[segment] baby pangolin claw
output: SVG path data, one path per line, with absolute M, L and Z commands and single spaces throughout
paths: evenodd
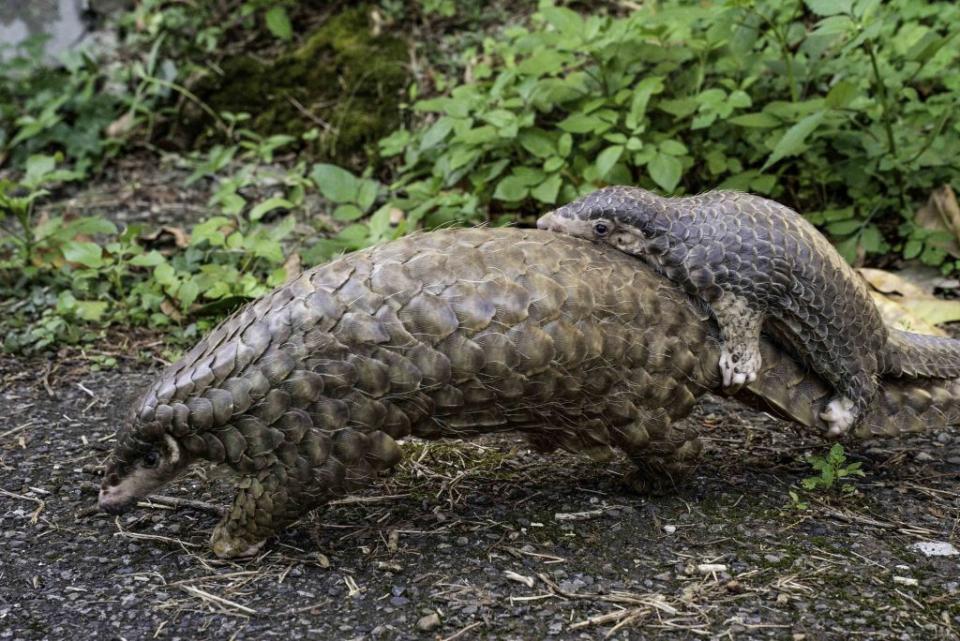
M 846 434 L 853 425 L 857 418 L 857 414 L 854 408 L 854 402 L 850 399 L 846 397 L 837 397 L 829 402 L 825 411 L 819 415 L 829 425 L 827 435 L 833 438 L 838 438 Z

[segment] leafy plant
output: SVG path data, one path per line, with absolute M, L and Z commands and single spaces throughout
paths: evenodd
M 732 0 L 722 3 L 667 2 L 644 5 L 625 17 L 588 16 L 542 1 L 530 27 L 512 26 L 463 61 L 469 81 L 449 88 L 444 95 L 417 101 L 413 107 L 425 125 L 397 131 L 380 143 L 382 155 L 398 159 L 397 178 L 391 186 L 395 204 L 407 212 L 407 226 L 433 226 L 531 214 L 606 184 L 636 184 L 668 193 L 693 193 L 715 187 L 754 191 L 792 204 L 839 241 L 838 249 L 852 262 L 860 252 L 879 253 L 898 246 L 909 255 L 922 251 L 928 239 L 920 232 L 900 225 L 934 186 L 959 179 L 955 152 L 960 146 L 960 126 L 952 106 L 960 97 L 960 68 L 953 24 L 960 16 L 960 7 L 908 1 Z
M 853 477 L 864 477 L 860 462 L 848 463 L 843 446 L 838 443 L 833 445 L 826 456 L 809 456 L 805 460 L 815 472 L 819 473 L 815 476 L 807 477 L 801 481 L 802 488 L 809 491 L 830 491 L 838 488 L 842 493 L 847 494 L 855 492 L 855 488 L 851 482 Z

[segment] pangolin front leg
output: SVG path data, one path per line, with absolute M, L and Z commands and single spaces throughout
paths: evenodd
M 317 503 L 306 490 L 310 471 L 276 465 L 258 473 L 241 478 L 237 485 L 238 490 L 231 508 L 214 530 L 211 539 L 212 550 L 219 558 L 230 558 L 254 556 L 270 536 L 290 525 Z
M 731 394 L 736 393 L 745 385 L 756 381 L 762 363 L 760 349 L 760 331 L 765 314 L 750 307 L 746 299 L 725 292 L 711 307 L 718 324 L 722 342 L 719 363 L 724 388 Z

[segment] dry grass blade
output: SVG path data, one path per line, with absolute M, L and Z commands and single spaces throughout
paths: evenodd
M 453 641 L 458 638 L 459 638 L 465 634 L 469 631 L 478 626 L 483 624 L 483 621 L 478 621 L 467 626 L 452 635 L 445 638 L 441 641 Z
M 17 494 L 0 488 L 0 494 L 19 500 L 28 501 L 36 503 L 39 506 L 31 514 L 31 519 L 30 517 L 31 524 L 37 524 L 41 512 L 45 509 L 46 505 L 44 501 L 38 498 Z
M 118 517 L 115 520 L 115 524 L 118 530 L 114 535 L 133 539 L 158 541 L 177 544 L 183 548 L 198 548 L 202 545 L 175 538 L 158 535 L 140 533 L 128 531 L 123 528 Z
M 182 585 L 178 588 L 191 595 L 202 599 L 205 601 L 219 605 L 221 610 L 225 614 L 238 614 L 232 610 L 238 611 L 242 615 L 256 616 L 257 612 L 253 609 L 230 600 L 210 593 L 193 586 Z
M 227 511 L 222 507 L 198 500 L 158 495 L 150 495 L 143 501 L 138 502 L 138 506 L 145 507 L 150 507 L 161 506 L 174 508 L 181 507 L 186 507 L 216 515 L 221 516 Z

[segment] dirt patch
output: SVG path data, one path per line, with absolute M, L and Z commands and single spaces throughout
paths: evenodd
M 565 454 L 539 455 L 509 436 L 472 442 L 407 443 L 405 464 L 363 495 L 312 515 L 274 540 L 259 559 L 241 563 L 218 561 L 207 551 L 207 538 L 229 496 L 229 485 L 198 470 L 163 493 L 177 500 L 143 505 L 119 519 L 94 511 L 100 463 L 128 406 L 153 373 L 149 367 L 121 361 L 122 369 L 92 373 L 82 362 L 48 371 L 44 364 L 6 359 L 0 365 L 0 639 L 129 638 L 188 639 L 450 639 L 609 638 L 957 639 L 960 628 L 960 557 L 925 557 L 908 546 L 923 539 L 960 543 L 960 433 L 953 431 L 908 440 L 851 444 L 847 452 L 868 471 L 855 497 L 812 497 L 807 511 L 788 508 L 787 489 L 810 473 L 798 459 L 807 450 L 824 451 L 822 440 L 722 399 L 707 399 L 693 418 L 707 435 L 708 453 L 690 487 L 669 497 L 645 498 L 631 494 L 619 483 L 627 464 L 598 464 Z

